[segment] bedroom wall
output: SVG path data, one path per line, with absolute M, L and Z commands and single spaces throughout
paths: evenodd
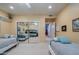
M 45 42 L 45 17 L 43 16 L 14 16 L 12 20 L 12 22 L 9 22 L 0 20 L 0 36 L 3 36 L 5 34 L 11 34 L 16 35 L 16 22 L 21 21 L 29 22 L 27 21 L 31 22 L 34 21 L 38 21 L 39 23 L 39 28 L 38 26 L 39 30 L 38 29 L 39 33 L 39 36 L 40 42 Z M 7 13 L 6 13 L 2 11 L 0 11 L 0 16 L 8 16 Z
M 4 35 L 5 34 L 11 34 L 11 33 L 10 26 L 11 28 L 10 24 L 12 23 L 2 20 L 0 17 L 0 36 Z M 0 16 L 6 16 L 7 18 L 7 13 L 6 13 L 2 11 L 0 11 Z M 4 19 L 7 20 L 9 19 Z
M 7 13 L 4 12 L 0 10 L 0 16 L 7 16 Z
M 12 34 L 11 33 L 10 26 L 11 28 L 10 24 L 12 23 L 1 21 L 0 22 L 0 35 L 8 34 Z
M 11 33 L 14 35 L 18 34 L 17 33 L 16 30 L 17 26 L 16 28 L 16 22 L 22 21 L 29 22 L 38 21 L 39 23 L 39 31 L 38 29 L 39 33 L 39 38 L 41 42 L 44 42 L 45 40 L 45 20 L 43 16 L 14 16 L 13 20 L 11 24 L 12 25 L 11 29 Z
M 72 29 L 72 20 L 76 18 L 79 18 L 79 4 L 68 4 L 70 5 L 65 8 L 63 8 L 65 9 L 61 11 L 57 17 L 56 22 L 57 26 L 59 26 L 61 28 L 62 25 L 67 25 L 67 32 L 62 32 L 60 29 L 59 32 L 56 32 L 57 36 L 59 36 L 63 35 L 68 36 L 71 40 L 71 41 L 79 43 L 79 32 L 73 32 Z

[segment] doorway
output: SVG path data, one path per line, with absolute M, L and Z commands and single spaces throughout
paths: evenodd
M 47 38 L 48 38 L 50 39 L 46 39 L 49 41 L 55 37 L 56 35 L 56 27 L 55 18 L 45 18 L 45 34 Z

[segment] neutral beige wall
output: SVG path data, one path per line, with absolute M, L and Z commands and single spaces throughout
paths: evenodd
M 79 4 L 71 4 L 68 6 L 62 11 L 61 12 L 58 16 L 56 20 L 57 27 L 58 26 L 61 28 L 62 25 L 67 25 L 67 32 L 62 32 L 60 29 L 60 32 L 56 32 L 57 36 L 65 35 L 69 37 L 71 40 L 71 41 L 76 42 L 78 42 L 79 44 L 79 32 L 73 32 L 72 29 L 72 20 L 76 18 L 79 18 Z
M 43 16 L 14 16 L 13 20 L 11 24 L 12 28 L 11 26 L 11 32 L 14 36 L 15 35 L 17 34 L 16 30 L 17 26 L 16 27 L 16 22 L 21 22 L 19 21 L 23 22 L 21 21 L 30 22 L 38 21 L 39 23 L 39 31 L 38 29 L 39 33 L 39 38 L 41 42 L 45 41 L 45 20 Z
M 39 38 L 40 40 L 38 41 L 43 42 L 45 41 L 45 18 L 42 16 L 14 16 L 13 20 L 11 21 L 13 22 L 9 22 L 0 20 L 0 36 L 6 34 L 11 34 L 16 35 L 17 34 L 16 30 L 17 26 L 16 27 L 16 22 L 22 21 L 29 22 L 35 22 L 33 21 L 39 22 L 38 30 L 39 28 L 38 33 L 39 31 Z M 0 16 L 8 16 L 7 13 L 0 11 Z M 6 20 L 6 19 L 5 18 L 5 20 Z
M 8 34 L 12 34 L 11 33 L 10 26 L 11 28 L 10 24 L 12 23 L 1 21 L 0 22 L 0 35 Z
M 3 12 L 4 11 L 0 11 L 0 16 L 8 16 L 7 13 Z
M 11 27 L 10 24 L 12 23 L 5 21 L 3 21 L 0 17 L 0 36 L 6 34 L 11 34 L 10 27 Z M 7 13 L 0 11 L 0 16 L 7 17 Z M 9 20 L 7 19 L 5 18 L 5 20 Z

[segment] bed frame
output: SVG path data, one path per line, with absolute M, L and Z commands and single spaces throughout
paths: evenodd
M 49 43 L 49 51 L 51 55 L 56 55 L 52 49 Z

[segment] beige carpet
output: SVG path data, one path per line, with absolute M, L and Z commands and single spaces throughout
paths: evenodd
M 20 41 L 19 44 L 20 45 L 18 45 L 5 53 L 5 55 L 49 55 L 48 45 L 48 39 L 49 41 L 48 37 L 46 40 L 47 42 L 41 43 L 39 43 L 39 41 L 38 37 L 36 38 L 30 38 L 29 42 L 28 44 L 28 40 L 24 41 Z
M 25 41 L 20 41 L 21 44 L 32 43 L 39 43 L 40 41 L 38 37 L 32 37 L 30 38 Z
M 48 44 L 44 43 L 38 43 L 34 44 L 20 44 L 14 48 L 4 54 L 8 55 L 49 55 L 48 50 Z

